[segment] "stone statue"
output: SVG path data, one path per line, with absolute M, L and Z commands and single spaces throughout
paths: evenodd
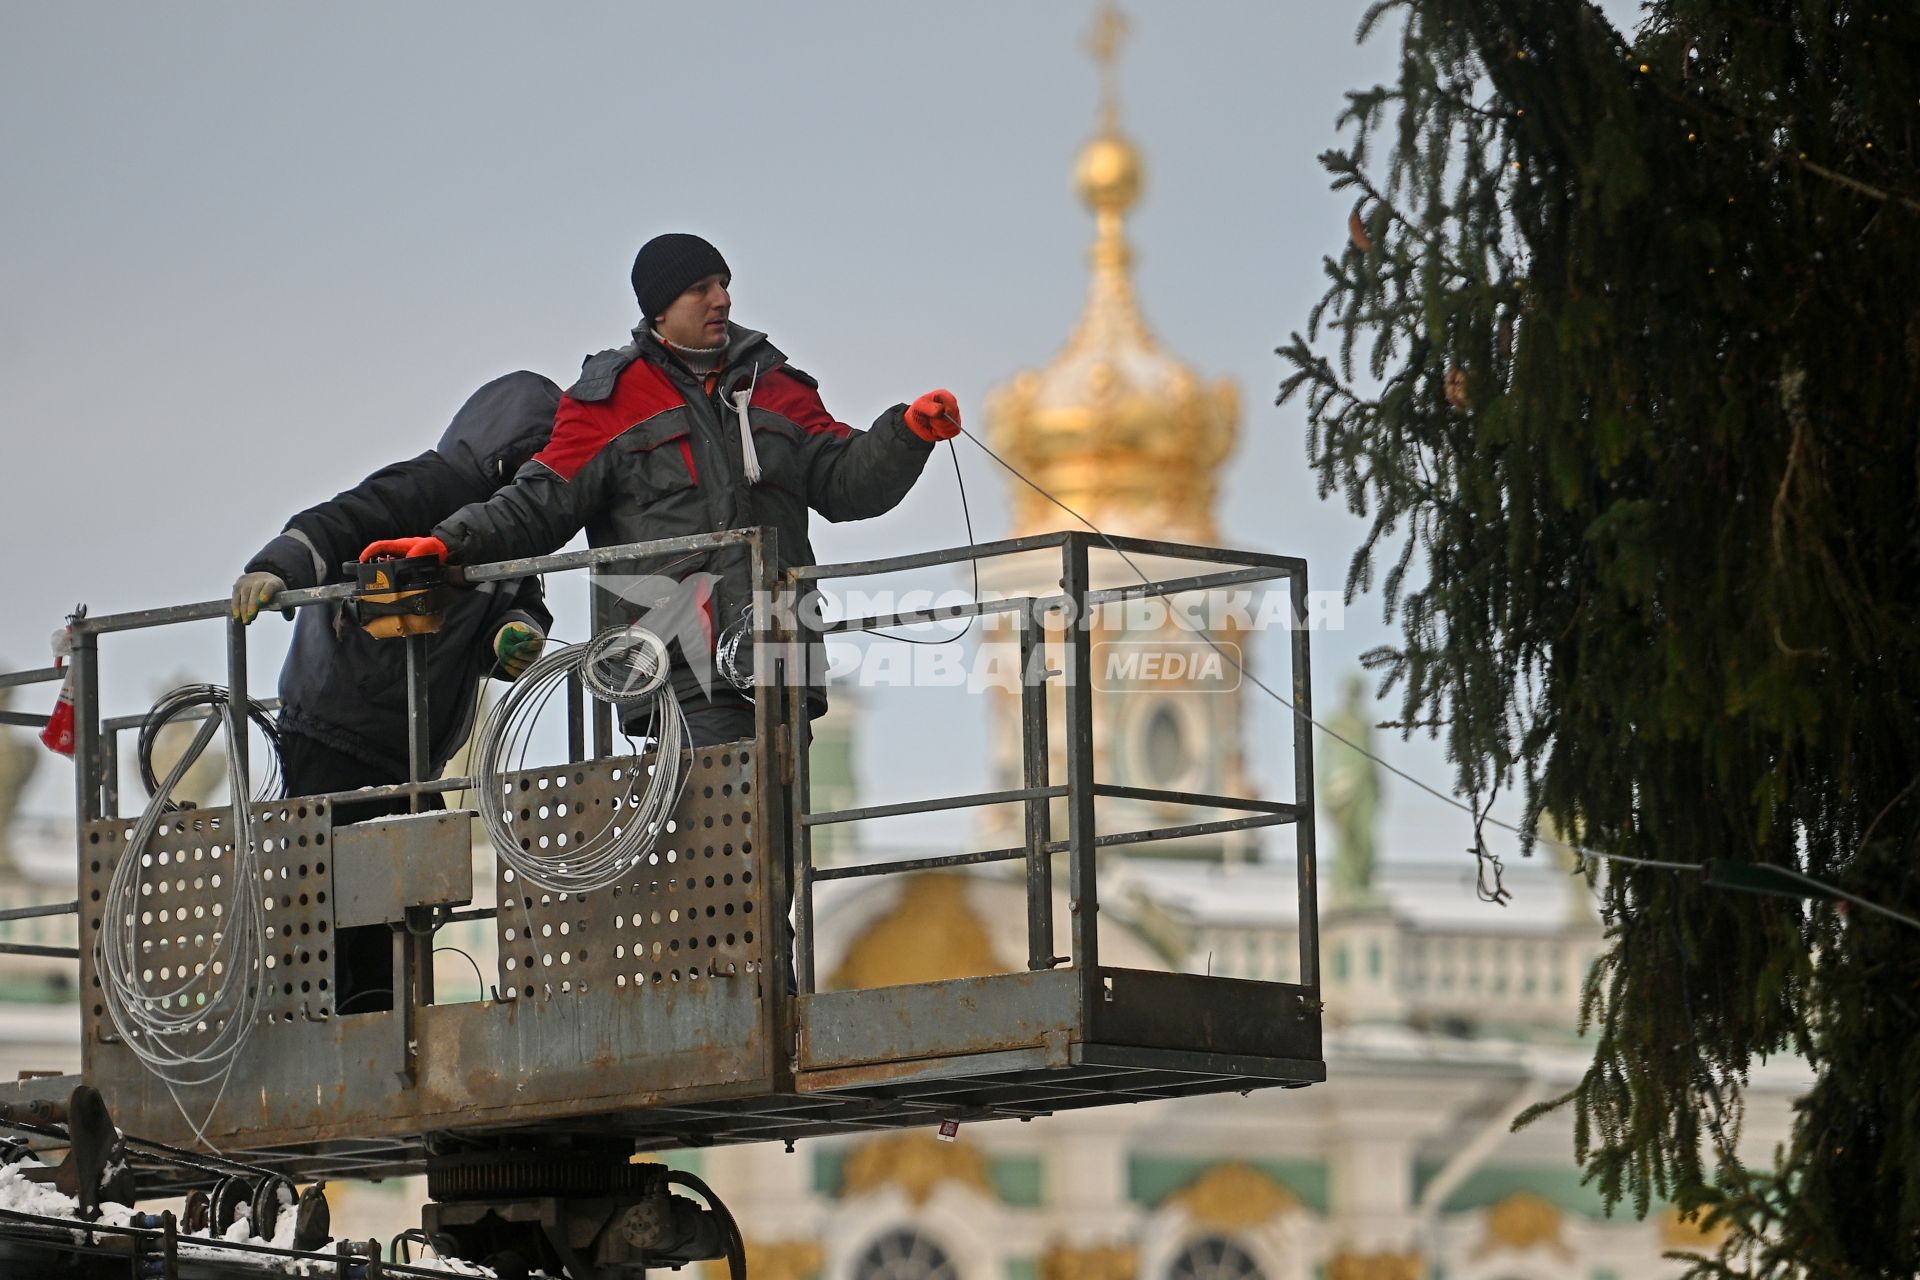
M 1346 680 L 1341 708 L 1325 722 L 1347 742 L 1323 736 L 1319 741 L 1318 774 L 1320 804 L 1334 824 L 1338 846 L 1332 886 L 1332 906 L 1359 907 L 1378 904 L 1373 882 L 1376 857 L 1375 827 L 1382 796 L 1381 768 L 1358 747 L 1371 751 L 1375 729 L 1366 713 L 1370 703 L 1363 678 L 1355 674 Z
M 0 728 L 0 878 L 18 869 L 11 845 L 10 834 L 17 816 L 20 797 L 40 765 L 43 749 L 28 730 Z M 0 711 L 11 706 L 12 688 L 0 688 Z

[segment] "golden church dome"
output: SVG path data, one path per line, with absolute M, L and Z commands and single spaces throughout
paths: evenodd
M 1076 159 L 1073 182 L 1095 223 L 1087 298 L 1075 332 L 1051 361 L 1000 386 L 986 402 L 986 443 L 1030 484 L 1009 478 L 1014 538 L 1082 528 L 1076 515 L 1111 533 L 1174 543 L 1220 545 L 1215 516 L 1219 472 L 1237 440 L 1240 398 L 1231 380 L 1206 379 L 1153 337 L 1136 299 L 1125 220 L 1146 189 L 1141 151 L 1122 129 L 1116 62 L 1128 22 L 1112 0 L 1097 0 L 1087 44 L 1100 78 L 1099 122 Z M 1231 684 L 1200 677 L 1095 681 L 1094 773 L 1123 787 L 1248 796 L 1240 695 L 1234 690 Z M 1031 777 L 1020 690 L 994 689 L 988 697 L 996 725 L 988 740 L 993 785 L 1010 790 Z M 980 568 L 982 591 L 1044 599 L 1061 586 L 1058 554 L 998 557 Z M 1097 588 L 1132 586 L 1136 575 L 1178 579 L 1196 571 L 1180 557 L 1117 557 L 1095 546 L 1087 558 L 1088 581 Z M 1115 856 L 1176 857 L 1238 862 L 1258 856 L 1258 834 L 1240 831 L 1148 846 Z M 1190 644 L 1201 637 L 1144 609 L 1138 615 L 1101 617 L 1095 645 L 1159 640 Z M 1143 829 L 1181 820 L 1163 803 L 1102 795 L 1101 822 L 1113 829 Z M 1006 804 L 981 810 L 983 848 L 1012 847 L 1027 837 L 1020 807 Z M 1048 741 L 1046 777 L 1065 777 L 1065 741 L 1057 733 Z M 1211 246 L 1180 266 L 1195 275 L 1218 272 L 1221 254 Z M 996 662 L 1018 663 L 1012 628 L 980 641 L 998 647 Z M 1049 682 L 1048 717 L 1065 715 L 1065 689 Z M 1168 928 L 1148 910 L 1134 917 L 1144 937 Z M 1213 628 L 1222 644 L 1239 640 L 1236 626 Z M 1067 821 L 1063 806 L 1055 812 L 1056 829 Z
M 1141 316 L 1131 278 L 1132 257 L 1122 220 L 1143 189 L 1143 167 L 1138 151 L 1108 118 L 1107 127 L 1081 151 L 1074 182 L 1097 221 L 1089 296 L 1077 329 L 1062 352 L 1041 370 L 1024 372 L 992 395 L 988 407 L 990 442 L 1016 469 L 1102 528 L 1174 540 L 1217 542 L 1213 518 L 1217 469 L 1235 443 L 1239 411 L 1237 389 L 1225 378 L 1203 383 L 1195 371 L 1159 345 Z M 1015 537 L 1072 525 L 1076 522 L 1043 496 L 1023 486 L 1015 490 Z

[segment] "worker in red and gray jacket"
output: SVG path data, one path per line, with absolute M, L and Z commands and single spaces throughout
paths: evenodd
M 888 410 L 864 433 L 837 421 L 823 405 L 814 378 L 791 366 L 766 335 L 731 323 L 730 270 L 717 248 L 696 235 L 668 234 L 649 240 L 636 257 L 630 277 L 643 317 L 629 345 L 589 357 L 560 405 L 552 441 L 499 493 L 441 520 L 426 538 L 397 539 L 366 550 L 443 556 L 456 563 L 482 563 L 554 551 L 585 526 L 591 546 L 615 545 L 763 525 L 776 530 L 776 571 L 815 562 L 807 533 L 809 508 L 834 521 L 872 518 L 896 507 L 917 480 L 935 443 L 960 432 L 958 405 L 949 391 L 936 391 Z M 702 582 L 707 624 L 706 643 L 739 620 L 752 595 L 745 547 L 694 556 L 654 558 L 608 568 L 611 574 Z M 684 636 L 671 675 L 696 747 L 753 736 L 752 706 L 736 689 L 689 668 Z M 634 622 L 649 602 L 624 596 L 613 602 L 614 623 Z M 825 709 L 824 693 L 814 687 L 808 700 L 813 715 Z
M 355 560 L 365 543 L 399 524 L 425 526 L 498 491 L 549 440 L 561 392 L 554 382 L 534 372 L 519 371 L 491 381 L 474 393 L 459 410 L 434 449 L 378 470 L 354 487 L 289 519 L 284 531 L 254 556 L 233 588 L 232 613 L 249 624 L 278 592 L 350 580 L 342 566 Z M 404 644 L 368 636 L 336 604 L 302 609 L 280 679 L 282 759 L 289 794 L 310 795 L 404 782 L 409 774 Z M 435 777 L 468 737 L 474 720 L 478 685 L 487 675 L 511 680 L 537 657 L 551 622 L 537 576 L 454 591 L 441 628 L 428 637 L 428 737 L 431 773 Z M 404 800 L 336 805 L 336 823 L 406 811 Z

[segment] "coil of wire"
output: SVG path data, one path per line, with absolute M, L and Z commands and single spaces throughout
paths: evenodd
M 173 1088 L 225 1081 L 254 1026 L 262 984 L 255 972 L 265 954 L 257 845 L 247 777 L 230 742 L 225 753 L 232 806 L 228 827 L 233 857 L 230 892 L 218 926 L 210 928 L 211 947 L 192 965 L 158 980 L 151 952 L 157 940 L 148 938 L 140 900 L 144 871 L 154 863 L 148 848 L 163 822 L 180 809 L 172 794 L 218 730 L 229 728 L 229 690 L 214 684 L 183 685 L 162 696 L 144 720 L 138 740 L 139 766 L 150 797 L 108 884 L 97 951 L 105 1009 L 122 1040 L 149 1070 Z M 152 754 L 161 729 L 199 708 L 208 713 L 193 742 L 162 779 L 156 777 Z M 267 708 L 249 699 L 246 717 L 266 735 L 271 758 L 256 800 L 278 796 L 280 777 L 277 728 Z
M 669 662 L 664 640 L 642 627 L 615 627 L 584 644 L 554 648 L 531 665 L 500 699 L 476 736 L 471 762 L 478 813 L 497 854 L 521 879 L 548 892 L 584 894 L 620 883 L 653 850 L 686 786 L 688 729 L 668 681 Z M 564 690 L 569 676 L 576 676 L 592 697 L 628 711 L 641 707 L 645 726 L 637 736 L 651 738 L 657 746 L 651 765 L 626 771 L 624 792 L 614 800 L 600 828 L 565 846 L 542 849 L 514 829 L 511 785 L 505 775 L 524 769 L 535 724 L 549 701 Z

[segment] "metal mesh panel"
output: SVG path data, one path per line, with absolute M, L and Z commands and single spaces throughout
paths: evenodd
M 329 1017 L 332 1009 L 331 865 L 327 845 L 329 826 L 324 802 L 290 801 L 255 805 L 265 940 L 260 972 L 264 985 L 260 1021 L 270 1023 Z M 142 980 L 164 986 L 191 977 L 230 980 L 213 957 L 216 938 L 227 925 L 235 893 L 233 839 L 226 809 L 188 810 L 163 820 L 141 857 L 137 904 L 122 916 L 122 928 L 140 927 Z M 83 973 L 89 995 L 82 1014 L 88 1035 L 114 1033 L 103 1003 L 95 947 L 102 931 L 104 902 L 118 861 L 129 847 L 135 823 L 116 819 L 92 823 L 86 828 L 87 855 L 81 867 Z
M 587 895 L 552 894 L 522 881 L 503 863 L 498 871 L 499 990 L 505 998 L 553 1000 L 609 989 L 639 998 L 660 989 L 684 998 L 759 970 L 764 921 L 754 891 L 762 867 L 760 837 L 754 823 L 752 747 L 729 746 L 694 751 L 684 796 L 652 850 L 622 883 Z M 509 821 L 524 850 L 552 854 L 579 845 L 607 826 L 620 831 L 621 798 L 632 781 L 632 770 L 650 768 L 645 756 L 545 768 L 509 775 L 505 782 L 516 798 Z
M 263 890 L 267 985 L 262 1001 L 267 1023 L 305 1018 L 324 1019 L 332 1014 L 333 994 L 329 987 L 333 972 L 330 896 L 332 880 L 324 802 L 300 802 L 264 812 L 259 825 Z

